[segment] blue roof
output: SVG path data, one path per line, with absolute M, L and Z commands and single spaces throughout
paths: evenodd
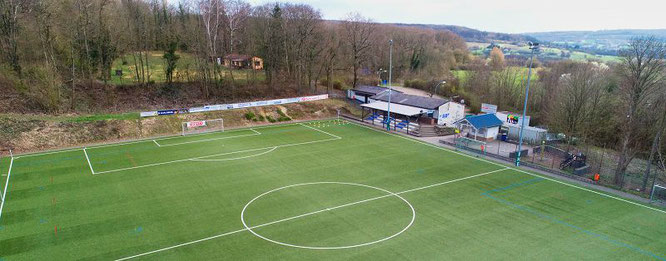
M 470 116 L 464 119 L 465 120 L 467 121 L 477 129 L 490 128 L 499 126 L 503 126 L 503 122 L 497 118 L 498 117 L 494 114 L 482 114 L 484 115 Z

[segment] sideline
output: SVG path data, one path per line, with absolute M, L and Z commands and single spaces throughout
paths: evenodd
M 538 177 L 567 186 L 579 189 L 593 193 L 602 196 L 620 201 L 648 209 L 665 214 L 666 214 L 666 210 L 656 208 L 632 201 L 603 193 L 583 187 L 582 187 L 555 179 L 550 176 L 543 174 L 540 175 L 500 163 L 477 157 L 473 156 L 436 145 L 413 138 L 393 133 L 394 132 L 388 132 L 367 126 L 351 120 L 348 121 L 358 126 L 380 132 L 407 140 L 425 145 L 442 150 L 466 157 L 474 159 L 494 165 L 506 167 L 518 172 L 536 177 Z
M 4 207 L 4 204 L 6 200 L 6 196 L 8 188 L 9 181 L 11 176 L 12 167 L 13 167 L 14 158 L 13 156 L 10 160 L 10 164 L 7 176 L 7 178 L 4 190 L 3 189 L 2 200 L 0 204 L 0 218 L 2 215 L 2 211 Z

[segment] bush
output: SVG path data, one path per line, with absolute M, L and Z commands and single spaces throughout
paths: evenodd
M 252 112 L 249 112 L 245 113 L 244 117 L 248 120 L 252 120 L 254 119 L 256 115 Z
M 426 81 L 418 79 L 413 79 L 415 80 L 406 80 L 403 84 L 407 87 L 418 89 L 425 90 L 428 88 L 428 84 Z
M 348 89 L 341 80 L 333 80 L 332 85 L 332 87 L 333 89 L 344 90 Z M 328 81 L 325 79 L 324 79 L 320 81 L 320 84 L 324 86 L 328 86 Z
M 265 121 L 265 117 L 262 115 L 258 115 L 257 117 L 258 121 L 263 121 L 261 122 Z
M 280 116 L 277 120 L 280 122 L 287 121 L 291 121 L 292 119 L 285 114 L 279 107 L 277 110 L 277 112 Z
M 266 118 L 270 123 L 274 123 L 277 121 L 274 119 L 270 116 L 266 116 Z

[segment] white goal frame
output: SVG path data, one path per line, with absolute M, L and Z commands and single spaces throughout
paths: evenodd
M 654 196 L 655 192 L 656 189 L 665 190 L 666 192 L 666 187 L 656 184 L 654 184 L 650 194 L 650 202 L 655 202 Z
M 218 119 L 202 120 L 197 121 L 181 122 L 181 135 L 183 136 L 199 134 L 205 133 L 216 132 L 224 132 L 224 120 L 221 118 Z M 193 127 L 193 125 L 197 125 Z

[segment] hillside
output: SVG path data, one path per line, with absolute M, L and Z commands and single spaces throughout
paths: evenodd
M 401 26 L 417 27 L 438 30 L 445 30 L 450 31 L 458 35 L 464 39 L 468 42 L 490 42 L 501 41 L 512 42 L 516 43 L 519 42 L 536 41 L 536 39 L 528 35 L 512 34 L 492 32 L 483 31 L 466 27 L 453 25 L 444 25 L 422 24 L 402 24 L 398 23 L 392 25 Z
M 629 40 L 637 37 L 646 36 L 654 36 L 658 38 L 666 39 L 666 29 L 647 30 L 635 29 L 625 29 L 621 30 L 580 31 L 534 32 L 536 33 L 526 33 L 525 35 L 536 38 L 541 42 L 549 43 L 549 45 L 566 47 L 576 49 L 581 49 L 591 51 L 597 54 L 612 54 L 627 44 Z M 605 51 L 607 53 L 599 53 Z

